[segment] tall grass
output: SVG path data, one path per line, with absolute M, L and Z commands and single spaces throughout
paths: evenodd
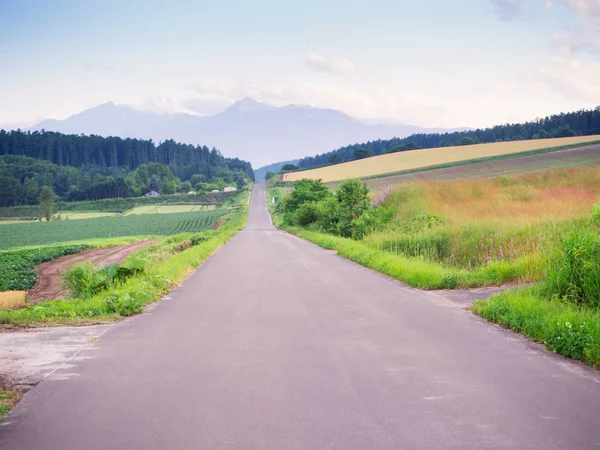
M 27 296 L 27 293 L 24 291 L 8 291 L 4 292 L 0 292 L 0 310 L 16 309 L 24 307 Z

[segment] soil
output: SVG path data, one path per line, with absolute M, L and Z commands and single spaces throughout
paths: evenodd
M 103 267 L 122 262 L 132 253 L 158 241 L 157 239 L 145 240 L 121 246 L 93 249 L 86 250 L 78 254 L 65 256 L 49 262 L 37 266 L 36 270 L 38 274 L 38 284 L 28 292 L 28 303 L 35 303 L 46 300 L 53 300 L 63 298 L 66 293 L 61 284 L 61 275 L 67 268 L 75 263 L 83 261 L 90 261 L 98 266 Z

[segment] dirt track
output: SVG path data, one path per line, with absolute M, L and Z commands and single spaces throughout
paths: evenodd
M 28 292 L 28 301 L 33 303 L 45 300 L 52 300 L 64 297 L 65 291 L 62 289 L 60 276 L 68 267 L 75 263 L 82 261 L 90 261 L 97 265 L 102 267 L 121 262 L 125 259 L 132 253 L 158 241 L 154 240 L 146 240 L 121 246 L 86 250 L 78 254 L 65 256 L 49 262 L 41 264 L 37 267 L 38 277 L 38 284 Z

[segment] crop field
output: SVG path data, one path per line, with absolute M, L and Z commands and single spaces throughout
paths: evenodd
M 440 169 L 426 170 L 387 176 L 363 179 L 372 191 L 377 191 L 385 188 L 390 185 L 394 185 L 402 183 L 415 181 L 454 180 L 465 179 L 488 178 L 505 175 L 516 175 L 520 174 L 550 171 L 558 169 L 586 166 L 600 166 L 600 145 L 583 147 L 557 151 L 556 152 L 513 157 L 491 161 L 477 162 L 469 164 L 457 165 Z M 340 182 L 328 183 L 329 188 L 336 189 Z
M 388 154 L 315 169 L 284 174 L 283 181 L 294 181 L 304 178 L 321 179 L 325 182 L 329 182 L 355 178 L 361 178 L 412 170 L 439 165 L 451 164 L 463 161 L 522 153 L 530 151 L 590 143 L 596 143 L 600 140 L 600 136 L 578 136 L 578 137 L 517 141 L 450 147 L 416 150 Z
M 103 212 L 57 212 L 55 216 L 59 216 L 63 220 L 70 220 L 89 219 L 102 217 L 106 217 L 115 216 L 117 213 Z
M 216 209 L 216 205 L 149 205 L 145 206 L 140 206 L 126 212 L 125 215 L 155 214 L 180 213 L 189 212 L 212 211 Z
M 200 212 L 163 214 L 144 214 L 128 216 L 104 217 L 93 218 L 84 220 L 18 223 L 2 225 L 2 232 L 0 236 L 0 249 L 74 241 L 89 239 L 109 238 L 129 236 L 163 236 L 185 232 L 197 232 L 212 228 L 217 218 L 228 212 L 224 210 Z

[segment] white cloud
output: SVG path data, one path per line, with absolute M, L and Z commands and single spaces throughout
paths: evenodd
M 337 75 L 345 75 L 351 72 L 354 68 L 353 62 L 349 60 L 341 58 L 326 58 L 317 54 L 311 53 L 305 58 L 305 62 L 308 68 L 317 71 Z

